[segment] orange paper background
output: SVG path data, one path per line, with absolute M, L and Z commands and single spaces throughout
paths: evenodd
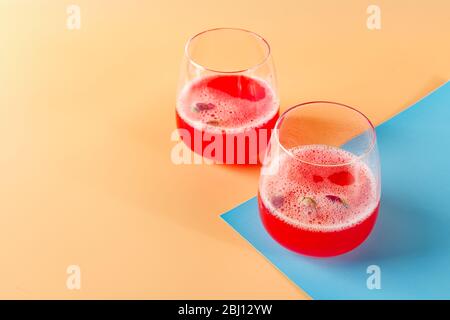
M 59 1 L 6 1 L 0 3 L 0 298 L 307 298 L 305 294 L 290 282 L 219 218 L 219 214 L 256 195 L 258 169 L 200 165 L 175 166 L 170 160 L 170 150 L 176 144 L 169 139 L 174 128 L 174 106 L 178 75 L 184 44 L 191 35 L 211 27 L 226 26 L 247 28 L 263 35 L 271 45 L 278 73 L 282 110 L 296 103 L 319 99 L 339 101 L 357 107 L 376 123 L 389 118 L 450 78 L 450 2 L 445 0 L 324 1 L 289 0 L 271 1 L 239 0 L 217 1 L 206 0 L 130 1 L 95 0 Z M 81 30 L 69 31 L 66 27 L 66 6 L 73 3 L 81 7 Z M 382 30 L 370 31 L 366 26 L 368 4 L 378 4 L 382 11 Z M 72 264 L 81 266 L 81 290 L 68 290 L 66 268 Z

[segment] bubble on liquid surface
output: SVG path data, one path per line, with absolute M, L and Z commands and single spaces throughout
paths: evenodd
M 276 175 L 261 175 L 259 194 L 263 203 L 270 213 L 288 224 L 304 229 L 314 231 L 337 231 L 349 228 L 365 220 L 377 207 L 379 200 L 375 178 L 369 168 L 353 154 L 338 148 L 321 145 L 310 145 L 288 149 L 293 156 L 283 153 L 279 154 L 280 170 Z M 353 178 L 350 183 L 342 184 L 337 184 L 329 177 L 342 172 L 348 172 Z M 337 164 L 342 163 L 347 165 L 319 166 L 306 163 L 305 162 L 327 164 Z M 275 196 L 283 198 L 276 205 L 272 202 Z M 317 175 L 323 178 L 318 180 Z
M 228 133 L 240 133 L 247 130 L 261 127 L 275 117 L 278 111 L 278 101 L 273 91 L 267 83 L 260 79 L 252 77 L 240 76 L 238 77 L 245 77 L 247 85 L 254 83 L 249 92 L 241 95 L 237 94 L 235 88 L 231 95 L 227 90 L 217 90 L 220 83 L 217 79 L 234 76 L 208 76 L 195 81 L 185 86 L 182 91 L 177 102 L 177 113 L 183 120 L 191 126 L 199 130 L 204 130 L 206 126 L 208 130 L 217 133 L 224 131 Z M 206 125 L 212 120 L 216 125 L 212 127 Z M 215 81 L 214 87 L 208 84 Z M 255 94 L 255 88 L 259 88 Z

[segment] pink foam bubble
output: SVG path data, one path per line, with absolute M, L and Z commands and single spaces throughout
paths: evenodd
M 379 194 L 375 178 L 368 166 L 354 155 L 339 148 L 321 145 L 309 145 L 289 149 L 292 155 L 285 153 L 279 154 L 280 168 L 278 174 L 261 176 L 259 193 L 264 204 L 273 215 L 294 226 L 311 231 L 339 231 L 353 226 L 363 221 L 374 211 L 379 201 Z M 349 185 L 343 186 L 332 182 L 328 177 L 334 173 L 345 171 L 352 175 L 355 180 Z M 345 164 L 345 165 L 323 166 L 326 164 Z M 315 179 L 314 176 L 319 176 L 324 179 Z M 274 206 L 274 199 L 278 202 Z M 281 196 L 284 201 L 279 201 Z M 314 165 L 308 163 L 322 164 Z
M 279 105 L 278 99 L 269 85 L 262 80 L 254 77 L 249 77 L 250 81 L 257 82 L 265 91 L 264 97 L 256 101 L 253 101 L 243 98 L 232 96 L 224 92 L 209 87 L 208 83 L 212 80 L 216 79 L 221 76 L 206 76 L 190 83 L 184 87 L 179 96 L 176 107 L 179 115 L 183 120 L 191 126 L 199 130 L 206 130 L 215 133 L 225 132 L 228 133 L 240 133 L 247 130 L 257 128 L 262 126 L 273 118 L 278 111 Z M 207 110 L 198 111 L 197 104 L 212 104 L 216 107 Z

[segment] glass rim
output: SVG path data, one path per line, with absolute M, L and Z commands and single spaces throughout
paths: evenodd
M 208 71 L 216 73 L 229 74 L 241 73 L 249 71 L 256 69 L 266 63 L 271 55 L 271 48 L 268 42 L 265 38 L 258 34 L 252 31 L 243 28 L 227 27 L 216 27 L 218 28 L 213 28 L 202 31 L 189 38 L 185 46 L 184 51 L 186 58 L 196 67 Z M 189 48 L 193 41 L 198 38 L 207 33 L 217 31 L 221 31 L 223 30 L 234 31 L 238 31 L 250 34 L 260 40 L 265 46 L 267 50 L 266 54 L 262 60 L 251 67 L 239 70 L 233 71 L 216 70 L 212 68 L 207 67 L 202 64 L 195 61 L 189 52 Z
M 376 144 L 376 133 L 375 128 L 373 124 L 367 116 L 363 113 L 355 108 L 342 103 L 334 102 L 332 101 L 321 100 L 317 101 L 311 101 L 298 104 L 291 107 L 284 111 L 277 120 L 275 125 L 273 134 L 275 139 L 277 143 L 282 149 L 285 152 L 291 157 L 303 163 L 310 165 L 321 167 L 337 167 L 350 165 L 358 161 L 363 158 L 368 154 L 375 148 Z M 336 164 L 323 164 L 306 161 L 302 159 L 295 155 L 291 152 L 281 143 L 279 135 L 279 129 L 283 120 L 291 111 L 307 106 L 313 105 L 319 103 L 342 107 L 350 110 L 354 112 L 363 118 L 367 123 L 372 136 L 371 138 L 370 145 L 366 148 L 362 154 L 358 155 L 353 155 L 356 157 L 350 161 L 342 163 Z

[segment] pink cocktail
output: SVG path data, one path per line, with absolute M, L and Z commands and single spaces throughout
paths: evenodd
M 247 30 L 228 28 L 220 28 L 206 31 L 194 36 L 187 44 L 182 72 L 180 88 L 177 95 L 176 114 L 177 126 L 182 140 L 196 153 L 220 163 L 235 164 L 255 164 L 260 162 L 260 158 L 264 153 L 274 126 L 279 114 L 279 103 L 276 91 L 275 76 L 268 43 L 260 36 Z
M 226 156 L 232 154 L 231 163 L 238 163 L 240 154 L 244 163 L 251 163 L 252 157 L 258 155 L 267 144 L 270 137 L 270 133 L 278 117 L 278 102 L 274 92 L 263 80 L 242 75 L 221 75 L 201 78 L 187 85 L 179 97 L 176 110 L 177 128 L 189 130 L 190 141 L 185 141 L 190 145 L 192 150 L 199 154 L 223 163 L 227 162 Z M 211 154 L 206 154 L 209 145 L 218 139 L 222 140 L 222 148 Z M 202 143 L 196 143 L 195 137 L 200 137 Z M 240 140 L 244 142 L 239 145 Z M 254 144 L 253 148 L 249 144 Z
M 291 108 L 280 117 L 271 142 L 269 155 L 260 179 L 258 200 L 260 214 L 264 227 L 273 238 L 287 248 L 302 254 L 321 257 L 334 256 L 350 251 L 359 245 L 367 238 L 374 226 L 379 211 L 380 191 L 379 165 L 375 142 L 375 133 L 369 121 L 357 111 L 344 105 L 324 102 L 318 102 Z M 341 145 L 344 140 L 350 143 Z M 341 132 L 333 132 L 337 128 Z

